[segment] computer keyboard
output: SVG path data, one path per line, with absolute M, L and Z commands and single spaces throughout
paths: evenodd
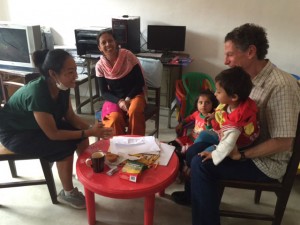
M 162 55 L 161 59 L 159 60 L 163 63 L 167 63 L 171 62 L 174 57 L 173 55 Z

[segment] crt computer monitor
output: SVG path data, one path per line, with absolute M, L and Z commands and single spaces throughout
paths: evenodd
M 148 25 L 147 38 L 147 48 L 150 50 L 154 50 L 158 52 L 162 52 L 183 51 L 185 50 L 185 42 L 186 30 L 186 26 L 181 26 L 159 25 Z
M 11 69 L 15 69 L 27 71 L 33 71 L 35 70 L 33 61 L 32 56 L 33 52 L 42 48 L 41 29 L 39 25 L 16 24 L 3 21 L 0 24 L 0 68 Z

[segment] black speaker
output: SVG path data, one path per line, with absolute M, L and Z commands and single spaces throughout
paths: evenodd
M 112 18 L 112 31 L 117 41 L 121 46 L 122 48 L 126 48 L 134 53 L 139 53 L 140 51 L 140 17 L 136 17 L 124 15 L 125 16 L 123 16 L 119 18 Z

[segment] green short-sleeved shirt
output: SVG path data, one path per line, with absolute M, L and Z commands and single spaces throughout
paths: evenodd
M 4 107 L 0 112 L 0 129 L 9 130 L 23 130 L 40 129 L 34 117 L 33 112 L 44 112 L 52 114 L 54 117 L 55 121 L 60 121 L 64 116 L 68 110 L 70 90 L 64 91 L 60 91 L 58 98 L 56 101 L 51 98 L 46 79 L 43 75 L 37 79 L 30 82 L 26 85 L 17 90 L 11 97 Z

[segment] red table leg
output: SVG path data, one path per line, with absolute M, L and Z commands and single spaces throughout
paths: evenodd
M 89 190 L 86 188 L 84 188 L 86 203 L 86 208 L 88 220 L 88 224 L 91 225 L 95 225 L 96 221 L 95 208 L 95 197 L 94 193 Z
M 162 190 L 158 193 L 160 197 L 166 196 L 165 195 L 165 189 Z
M 155 194 L 151 194 L 153 195 L 149 195 L 145 197 L 144 208 L 144 225 L 153 225 L 154 209 L 155 198 Z

